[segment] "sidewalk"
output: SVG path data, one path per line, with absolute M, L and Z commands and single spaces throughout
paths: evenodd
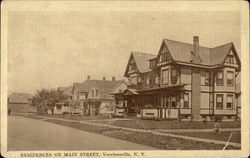
M 184 132 L 214 132 L 214 129 L 157 129 L 152 131 L 163 132 L 175 133 L 179 132 L 183 133 Z M 237 132 L 241 131 L 241 129 L 239 128 L 221 128 L 220 131 L 224 131 Z
M 241 147 L 241 144 L 239 143 L 228 142 L 224 141 L 208 139 L 195 137 L 179 135 L 172 134 L 168 133 L 164 133 L 154 130 L 152 130 L 136 129 L 130 128 L 122 127 L 105 124 L 96 123 L 92 122 L 82 121 L 77 121 L 64 119 L 58 118 L 54 118 L 42 116 L 34 116 L 40 118 L 41 118 L 45 120 L 57 120 L 69 122 L 80 122 L 78 123 L 93 125 L 107 127 L 115 129 L 120 129 L 135 132 L 151 133 L 157 135 L 162 136 L 166 136 L 178 138 L 182 138 L 183 139 L 196 141 L 208 143 L 212 143 L 216 144 L 225 145 L 227 144 L 236 147 Z M 197 129 L 190 129 L 186 129 L 190 131 L 189 132 L 192 130 L 192 131 L 196 131 Z M 203 131 L 210 130 L 211 133 L 211 129 L 206 129 Z M 227 130 L 231 130 L 229 129 L 224 129 Z M 198 129 L 198 130 L 202 130 L 200 129 Z M 180 130 L 178 130 L 179 132 L 180 132 Z M 239 130 L 238 128 L 237 130 Z M 181 129 L 181 133 L 182 131 Z

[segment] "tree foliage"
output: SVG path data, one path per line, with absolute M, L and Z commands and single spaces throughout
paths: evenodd
M 51 107 L 52 106 L 56 105 L 55 104 L 60 102 L 60 103 L 64 102 L 62 103 L 67 103 L 67 97 L 68 99 L 67 95 L 65 95 L 62 91 L 56 90 L 50 89 L 52 90 L 43 89 L 42 90 L 38 90 L 35 96 L 34 96 L 32 100 L 32 104 L 36 106 L 43 104 L 45 104 Z

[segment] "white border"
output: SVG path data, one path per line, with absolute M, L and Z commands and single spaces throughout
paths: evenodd
M 229 158 L 242 157 L 247 157 L 249 153 L 249 28 L 249 18 L 248 11 L 249 13 L 248 3 L 245 1 L 214 1 L 210 2 L 206 1 L 153 1 L 101 1 L 97 1 L 93 2 L 89 1 L 51 1 L 35 1 L 3 1 L 2 3 L 1 34 L 2 32 L 1 41 L 1 106 L 1 152 L 4 157 L 20 157 L 20 153 L 24 153 L 24 151 L 18 152 L 7 152 L 6 148 L 7 146 L 7 73 L 7 35 L 8 29 L 7 27 L 8 11 L 42 11 L 77 10 L 83 10 L 81 9 L 90 10 L 112 10 L 116 11 L 127 10 L 146 10 L 151 11 L 162 10 L 166 10 L 166 5 L 168 11 L 237 11 L 241 10 L 241 56 L 242 68 L 241 72 L 242 96 L 242 140 L 242 149 L 234 151 L 224 151 L 216 150 L 179 151 L 175 150 L 167 151 L 160 150 L 152 151 L 145 151 L 147 156 L 143 156 L 146 158 L 151 157 L 193 157 L 225 157 Z M 49 153 L 54 153 L 57 151 L 49 151 Z M 40 151 L 29 151 L 32 152 L 42 152 Z M 79 153 L 83 151 L 75 151 Z

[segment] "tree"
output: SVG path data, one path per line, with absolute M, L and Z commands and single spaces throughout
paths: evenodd
M 36 94 L 33 98 L 32 100 L 32 104 L 35 106 L 47 106 L 46 108 L 52 109 L 51 110 L 53 115 L 53 113 L 54 107 L 56 103 L 66 103 L 68 98 L 67 95 L 63 94 L 63 92 L 58 90 L 54 90 L 52 89 L 50 90 L 44 89 L 40 90 L 38 90 Z

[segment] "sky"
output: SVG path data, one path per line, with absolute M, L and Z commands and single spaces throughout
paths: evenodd
M 8 93 L 17 92 L 21 92 L 34 94 L 38 90 L 44 88 L 55 88 L 59 86 L 69 86 L 76 82 L 83 82 L 89 74 L 92 79 L 101 79 L 104 75 L 108 81 L 114 76 L 118 79 L 123 79 L 125 70 L 131 51 L 144 52 L 144 53 L 157 54 L 163 39 L 170 39 L 189 43 L 193 43 L 193 36 L 199 36 L 199 42 L 201 46 L 213 47 L 231 42 L 233 42 L 240 57 L 240 16 L 239 12 L 231 11 L 216 11 L 212 12 L 204 11 L 145 11 L 129 11 L 131 10 L 111 11 L 106 10 L 100 11 L 83 10 L 81 11 L 11 11 L 8 15 Z

